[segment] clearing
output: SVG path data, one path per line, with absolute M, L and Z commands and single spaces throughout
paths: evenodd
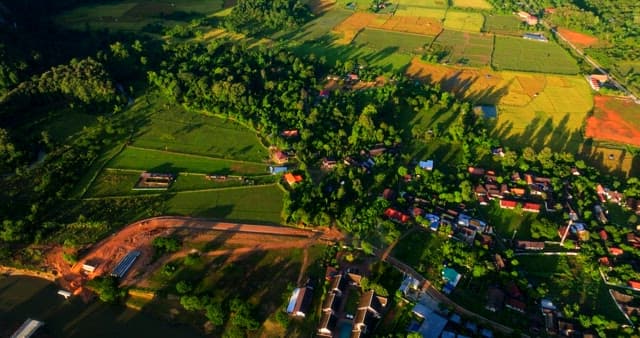
M 593 116 L 588 118 L 585 130 L 585 136 L 593 138 L 597 140 L 610 141 L 640 147 L 640 123 L 638 117 L 640 114 L 640 105 L 636 104 L 630 99 L 608 96 L 595 96 L 595 108 Z
M 566 28 L 558 27 L 557 31 L 560 35 L 576 46 L 580 48 L 587 48 L 591 47 L 595 45 L 599 42 L 598 38 L 593 36 L 578 32 L 570 30 Z
M 576 74 L 580 71 L 576 62 L 567 51 L 553 42 L 543 42 L 528 40 L 521 38 L 514 37 L 496 36 L 495 48 L 493 56 L 492 64 L 496 69 L 503 70 L 511 70 L 561 74 Z

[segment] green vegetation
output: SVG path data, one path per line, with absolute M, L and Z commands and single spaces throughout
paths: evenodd
M 87 287 L 93 291 L 97 293 L 101 301 L 109 303 L 113 303 L 123 298 L 126 292 L 126 290 L 118 288 L 118 281 L 116 277 L 107 276 L 109 277 L 98 277 L 91 280 L 87 282 Z
M 233 8 L 230 15 L 225 19 L 225 26 L 230 29 L 250 34 L 258 33 L 263 34 L 267 31 L 274 31 L 298 27 L 312 16 L 308 7 L 301 0 L 239 0 Z
M 499 14 L 486 14 L 484 24 L 482 31 L 487 32 L 504 35 L 520 35 L 523 29 L 522 25 L 523 25 L 522 21 L 512 14 L 505 15 Z
M 277 224 L 281 223 L 281 217 L 283 194 L 282 190 L 274 185 L 260 187 L 232 188 L 198 192 L 188 192 L 176 193 L 168 202 L 168 207 L 166 211 L 168 214 L 183 215 L 240 221 L 263 222 Z
M 444 21 L 444 25 L 445 29 L 452 30 L 464 31 L 473 32 L 479 32 L 482 30 L 484 23 L 484 16 L 479 13 L 448 10 Z
M 496 36 L 495 51 L 494 50 L 492 65 L 497 69 L 515 70 L 562 74 L 576 74 L 579 70 L 574 59 L 566 51 L 556 44 L 552 42 L 543 42 L 528 40 L 521 38 Z
M 353 43 L 359 47 L 366 47 L 378 50 L 390 49 L 400 53 L 421 53 L 425 45 L 430 44 L 433 39 L 432 37 L 423 35 L 396 32 L 374 29 L 363 29 L 355 38 Z
M 437 52 L 442 51 L 444 56 L 439 57 L 437 61 L 468 66 L 474 66 L 481 67 L 490 65 L 491 61 L 491 55 L 493 51 L 493 36 L 475 33 L 462 32 L 451 30 L 444 30 L 435 41 L 431 47 L 431 51 Z

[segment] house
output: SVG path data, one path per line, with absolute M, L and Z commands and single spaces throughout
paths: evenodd
M 548 42 L 548 40 L 543 34 L 539 33 L 526 33 L 524 34 L 523 35 L 523 39 L 532 40 L 542 42 Z
M 574 176 L 580 176 L 581 174 L 579 170 L 575 167 L 572 167 L 571 170 L 571 174 Z
M 533 185 L 534 181 L 533 180 L 533 175 L 529 174 L 525 174 L 524 177 L 525 181 L 527 185 Z
M 290 130 L 285 130 L 281 132 L 281 136 L 288 138 L 298 137 L 299 135 L 299 130 L 297 129 L 292 129 Z
M 441 334 L 445 328 L 447 324 L 447 319 L 434 312 L 431 308 L 420 303 L 417 303 L 412 310 L 412 313 L 417 317 L 423 319 L 420 325 L 416 327 L 415 332 L 419 333 L 422 337 L 431 338 L 437 338 L 441 337 Z
M 503 291 L 496 287 L 491 287 L 488 289 L 487 302 L 486 309 L 492 312 L 495 312 L 503 308 L 504 303 L 505 295 Z
M 280 150 L 274 152 L 272 157 L 273 157 L 274 162 L 281 164 L 288 162 L 289 158 L 289 156 L 284 152 Z
M 605 256 L 604 256 L 600 258 L 599 259 L 598 261 L 600 265 L 609 267 L 611 264 L 609 258 Z
M 517 183 L 522 180 L 520 173 L 516 172 L 513 172 L 511 176 L 511 179 L 513 183 Z
M 368 152 L 369 155 L 375 157 L 379 156 L 383 154 L 387 151 L 387 148 L 385 147 L 375 147 L 377 148 L 370 149 Z
M 505 155 L 502 147 L 495 147 L 497 148 L 492 148 L 491 153 L 492 151 L 492 155 L 497 156 L 505 157 L 503 156 Z
M 525 189 L 521 188 L 512 188 L 511 187 L 510 192 L 513 196 L 520 197 L 524 196 L 526 193 Z
M 348 73 L 345 79 L 348 81 L 355 82 L 359 81 L 359 77 L 358 74 L 352 73 Z
M 475 238 L 476 232 L 475 230 L 465 226 L 466 227 L 460 227 L 458 230 L 457 235 L 460 239 L 461 240 L 469 245 L 473 244 L 473 242 Z
M 630 280 L 628 282 L 629 287 L 633 289 L 633 290 L 640 291 L 640 281 Z
M 303 288 L 298 288 L 294 289 L 288 303 L 287 310 L 287 314 L 293 317 L 304 318 L 313 298 L 313 288 L 309 287 L 305 287 Z
M 387 304 L 387 298 L 375 295 L 374 290 L 369 290 L 361 296 L 357 311 L 353 323 L 352 337 L 354 337 L 354 333 L 357 337 L 363 334 L 368 334 L 374 327 L 378 320 L 382 317 L 382 313 Z
M 321 98 L 325 99 L 329 97 L 330 95 L 330 91 L 326 89 L 324 89 L 320 91 L 319 96 Z
M 475 167 L 471 166 L 468 167 L 468 171 L 471 175 L 478 176 L 482 176 L 485 174 L 485 170 L 482 168 Z
M 443 292 L 446 294 L 450 294 L 457 285 L 460 280 L 462 276 L 456 270 L 447 267 L 443 269 L 442 274 L 443 279 L 445 282 L 445 284 L 443 288 Z
M 395 199 L 396 195 L 393 189 L 387 188 L 385 189 L 384 190 L 382 196 L 385 200 L 390 201 L 394 199 Z
M 406 275 L 401 284 L 399 288 L 399 290 L 403 295 L 407 296 L 409 293 L 417 291 L 420 289 L 420 281 L 408 275 Z
M 622 249 L 615 247 L 610 247 L 608 250 L 611 255 L 615 256 L 619 256 L 625 253 L 624 252 Z
M 640 237 L 635 234 L 636 233 L 631 232 L 629 233 L 627 233 L 626 237 L 627 243 L 631 245 L 636 248 L 639 248 L 640 246 Z
M 525 303 L 521 301 L 516 299 L 510 298 L 505 303 L 505 307 L 509 308 L 510 309 L 521 313 L 525 313 L 526 311 L 526 305 Z
M 631 197 L 626 199 L 626 207 L 636 214 L 636 215 L 640 215 L 640 201 L 636 200 L 638 199 L 632 198 Z
M 321 167 L 324 169 L 332 169 L 336 167 L 337 163 L 338 162 L 334 159 L 326 158 L 326 157 L 322 159 Z
M 517 249 L 528 250 L 542 250 L 544 249 L 545 243 L 543 242 L 523 241 L 517 241 L 516 246 Z
M 288 169 L 287 167 L 281 166 L 270 166 L 269 169 L 270 174 L 275 175 L 281 174 L 285 173 Z
M 291 173 L 287 173 L 284 175 L 284 179 L 287 184 L 292 187 L 296 184 L 301 182 L 303 181 L 303 177 L 300 175 L 295 175 Z
M 501 199 L 500 202 L 500 208 L 507 209 L 514 209 L 518 206 L 518 202 L 516 201 L 504 199 Z
M 418 207 L 414 207 L 411 211 L 411 213 L 414 218 L 416 217 L 423 216 L 425 211 L 423 209 Z
M 433 170 L 434 162 L 433 160 L 428 160 L 426 161 L 420 161 L 419 163 L 419 167 L 424 170 L 430 171 Z
M 542 204 L 531 202 L 525 202 L 522 209 L 524 211 L 536 213 L 539 213 L 542 206 L 540 205 Z
M 427 222 L 428 226 L 430 230 L 435 231 L 437 231 L 439 228 L 440 222 L 440 218 L 437 216 L 433 214 L 427 214 L 423 217 Z
M 483 196 L 487 196 L 488 192 L 484 185 L 480 184 L 479 184 L 475 187 L 474 191 L 477 197 L 479 198 Z
M 602 203 L 606 203 L 605 192 L 605 191 L 602 185 L 600 184 L 599 183 L 596 187 L 596 193 L 601 202 Z
M 385 210 L 384 215 L 388 217 L 389 219 L 397 221 L 401 223 L 405 223 L 409 221 L 411 218 L 407 215 L 397 210 L 392 208 L 389 208 Z
M 321 318 L 317 332 L 318 336 L 323 337 L 332 337 L 338 321 L 337 317 L 331 312 L 323 312 Z
M 347 282 L 345 278 L 344 278 L 342 274 L 337 274 L 333 279 L 330 287 L 329 292 L 334 293 L 338 296 L 342 296 L 343 293 L 345 289 Z
M 517 11 L 517 16 L 523 21 L 525 22 L 529 25 L 534 25 L 538 24 L 538 19 L 535 15 L 531 15 L 530 13 L 523 11 L 519 11 L 518 13 Z
M 603 241 L 607 241 L 608 239 L 608 234 L 604 229 L 599 232 L 599 236 Z

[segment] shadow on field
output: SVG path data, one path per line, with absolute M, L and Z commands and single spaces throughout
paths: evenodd
M 513 134 L 512 130 L 514 125 L 510 122 L 506 122 L 498 126 L 494 126 L 494 136 L 502 140 L 507 144 L 520 149 L 527 147 L 531 147 L 539 152 L 543 147 L 548 147 L 557 152 L 567 152 L 575 154 L 579 152 L 583 139 L 581 132 L 579 130 L 573 131 L 569 131 L 567 125 L 569 121 L 569 114 L 565 114 L 559 121 L 555 121 L 551 118 L 540 118 L 539 116 L 533 117 L 525 129 L 518 134 Z

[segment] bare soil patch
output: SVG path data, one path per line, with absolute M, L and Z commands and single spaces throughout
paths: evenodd
M 614 105 L 624 109 L 626 106 L 629 110 L 636 109 L 640 109 L 630 100 L 616 97 L 606 96 L 595 96 L 595 114 L 587 119 L 585 131 L 585 136 L 593 138 L 597 140 L 611 141 L 640 147 L 640 130 L 637 125 L 626 120 L 623 116 L 623 112 L 619 110 L 615 110 L 610 106 Z M 609 102 L 615 100 L 620 102 Z
M 564 28 L 558 28 L 557 30 L 559 34 L 560 34 L 566 39 L 575 45 L 582 48 L 587 48 L 596 45 L 599 41 L 597 37 L 592 36 L 585 34 L 577 32 Z

